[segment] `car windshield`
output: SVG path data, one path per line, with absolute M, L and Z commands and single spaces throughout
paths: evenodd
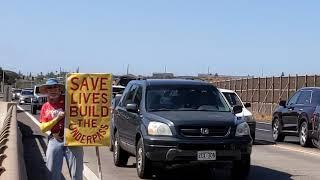
M 166 86 L 151 86 L 147 88 L 146 105 L 147 111 L 206 111 L 225 112 L 229 112 L 230 109 L 221 94 L 217 89 L 212 86 L 208 85 L 168 85 Z
M 238 96 L 234 93 L 233 92 L 231 93 L 227 92 L 223 92 L 224 95 L 229 103 L 232 107 L 237 106 L 243 106 L 242 102 L 241 101 Z
M 33 92 L 31 91 L 22 91 L 21 94 L 24 95 L 33 95 Z

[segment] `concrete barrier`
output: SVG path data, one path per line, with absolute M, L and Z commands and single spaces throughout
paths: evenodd
M 17 103 L 9 102 L 0 102 L 0 129 L 2 126 L 3 120 L 4 120 L 7 114 L 10 107 L 16 104 Z
M 18 127 L 16 116 L 17 111 L 17 107 L 15 103 L 10 103 L 0 102 L 0 113 L 4 114 L 7 109 L 7 112 L 5 116 L 2 120 L 0 128 L 0 180 L 26 180 L 28 179 L 26 170 L 25 165 L 23 153 L 22 136 L 20 131 Z

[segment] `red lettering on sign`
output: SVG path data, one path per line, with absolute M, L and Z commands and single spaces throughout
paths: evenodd
M 108 114 L 109 108 L 106 106 L 102 106 L 101 109 L 101 116 L 104 117 L 108 116 Z
M 108 95 L 106 93 L 102 93 L 101 95 L 102 99 L 102 103 L 107 103 L 108 101 Z
M 80 80 L 79 79 L 78 77 L 75 77 L 71 78 L 71 84 L 75 86 L 70 88 L 72 89 L 70 90 L 78 90 L 79 86 L 79 85 L 76 80 Z
M 92 100 L 93 100 L 92 103 L 95 104 L 99 104 L 100 102 L 99 101 L 99 97 L 100 93 L 93 93 Z
M 85 93 L 83 94 L 84 98 L 84 102 L 87 104 L 89 101 L 90 97 L 92 93 Z
M 95 128 L 97 127 L 97 119 L 92 119 L 91 124 L 93 125 L 90 127 Z
M 96 80 L 94 83 L 94 78 L 91 78 L 92 86 L 93 86 L 93 90 L 96 90 L 97 88 L 98 83 L 99 79 L 100 78 L 96 78 Z
M 108 89 L 107 84 L 108 78 L 101 78 L 100 83 L 100 90 L 108 90 L 107 87 Z
M 70 106 L 70 112 L 69 110 L 70 114 L 70 117 L 74 117 L 78 116 L 78 107 L 76 106 Z
M 87 83 L 87 79 L 85 76 L 81 84 L 80 91 L 81 89 L 82 91 L 84 86 L 88 92 L 89 89 L 88 82 Z

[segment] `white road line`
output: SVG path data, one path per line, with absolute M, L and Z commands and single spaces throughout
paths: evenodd
M 259 131 L 271 132 L 271 130 L 262 129 L 258 128 L 255 129 Z
M 274 147 L 287 150 L 297 152 L 306 154 L 320 157 L 320 153 L 316 153 L 308 151 L 295 148 L 289 147 L 285 146 L 287 145 L 281 145 L 277 144 L 272 146 L 274 146 Z
M 271 123 L 263 122 L 256 121 L 258 122 L 255 123 L 260 124 L 271 125 Z
M 99 180 L 99 179 L 84 163 L 84 168 L 83 175 L 89 180 Z M 28 112 L 23 109 L 23 108 L 18 105 L 19 106 L 17 106 L 19 110 L 24 111 L 24 112 L 33 122 L 39 126 L 40 124 L 40 122 L 33 116 Z M 47 132 L 45 133 L 49 135 L 51 133 Z

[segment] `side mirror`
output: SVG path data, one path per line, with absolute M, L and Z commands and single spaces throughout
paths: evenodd
M 281 100 L 279 103 L 280 106 L 285 107 L 286 107 L 286 101 L 285 100 Z
M 137 104 L 127 104 L 126 106 L 126 110 L 129 112 L 136 113 L 138 113 L 138 108 Z
M 245 103 L 244 105 L 246 108 L 250 108 L 251 107 L 251 103 Z
M 233 109 L 233 113 L 236 114 L 241 113 L 243 111 L 243 107 L 241 106 L 234 106 Z

